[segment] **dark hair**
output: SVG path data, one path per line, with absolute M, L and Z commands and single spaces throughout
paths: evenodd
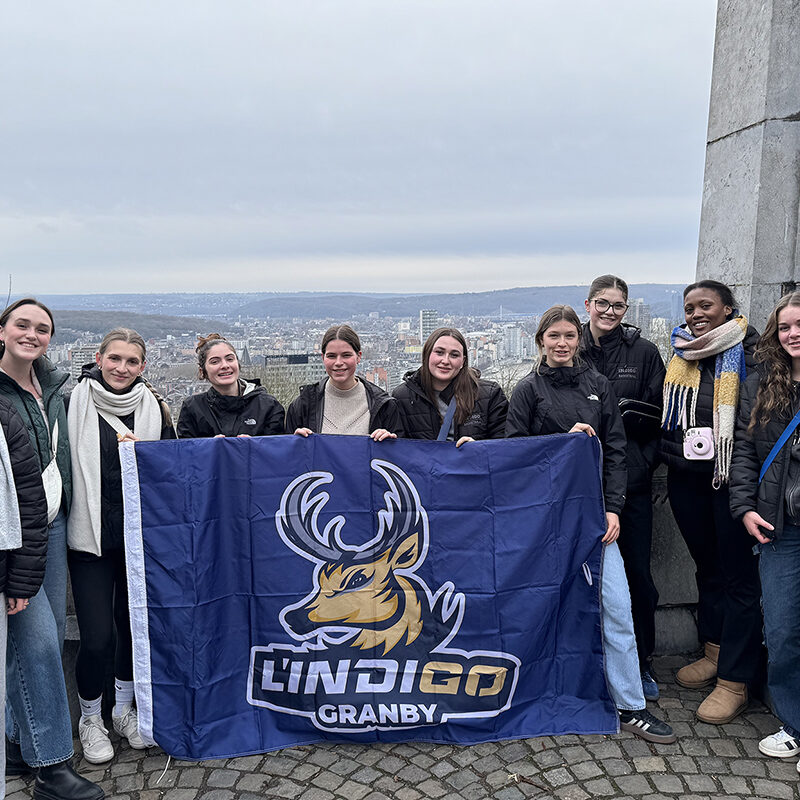
M 581 333 L 581 324 L 578 316 L 572 307 L 568 305 L 559 304 L 553 306 L 543 313 L 538 326 L 535 336 L 535 341 L 541 354 L 543 350 L 543 337 L 546 330 L 554 324 L 560 321 L 565 321 L 575 326 L 579 338 Z M 577 362 L 579 359 L 577 348 L 572 361 Z M 539 364 L 544 363 L 544 356 L 542 353 Z
M 792 379 L 792 359 L 780 343 L 778 336 L 779 313 L 789 306 L 800 307 L 800 290 L 783 296 L 770 314 L 755 351 L 754 358 L 765 366 L 763 371 L 752 410 L 748 430 L 751 435 L 756 426 L 764 428 L 774 416 L 791 413 L 795 394 L 794 383 Z
M 730 306 L 732 309 L 736 307 L 735 299 L 731 290 L 727 285 L 718 281 L 709 279 L 705 279 L 691 284 L 686 287 L 683 292 L 684 301 L 690 291 L 697 289 L 708 289 L 713 291 L 718 295 L 724 306 Z
M 464 337 L 458 329 L 442 327 L 435 330 L 427 339 L 422 349 L 422 365 L 420 371 L 420 381 L 428 398 L 435 408 L 438 408 L 433 381 L 429 367 L 429 360 L 437 341 L 444 336 L 449 336 L 457 340 L 462 347 L 464 358 L 464 362 L 460 371 L 450 382 L 453 388 L 453 395 L 456 399 L 456 411 L 455 420 L 457 424 L 461 424 L 472 414 L 478 395 L 478 378 L 474 371 L 468 365 L 468 348 Z
M 200 379 L 207 379 L 207 375 L 205 367 L 209 352 L 215 346 L 219 344 L 224 344 L 228 346 L 236 358 L 238 365 L 239 363 L 238 355 L 233 345 L 219 333 L 211 333 L 206 336 L 198 336 L 198 342 L 195 349 L 198 359 L 198 371 Z
M 616 276 L 608 274 L 600 276 L 594 279 L 589 288 L 588 297 L 589 301 L 602 291 L 606 289 L 617 289 L 622 292 L 626 303 L 628 299 L 628 287 L 625 281 Z
M 323 337 L 321 345 L 321 351 L 324 356 L 328 344 L 335 340 L 340 340 L 345 342 L 350 345 L 357 354 L 361 352 L 361 344 L 358 334 L 347 324 L 333 326 L 326 331 Z
M 0 316 L 0 327 L 4 327 L 7 323 L 12 313 L 21 307 L 27 305 L 34 305 L 45 311 L 49 318 L 51 326 L 50 336 L 55 335 L 55 328 L 53 315 L 49 308 L 39 301 L 32 297 L 28 297 L 17 300 L 6 307 Z M 5 346 L 4 342 L 0 342 L 0 359 L 5 351 Z
M 143 362 L 146 361 L 146 347 L 143 337 L 137 332 L 131 329 L 120 327 L 112 330 L 104 336 L 99 347 L 100 355 L 104 354 L 108 347 L 115 341 L 120 341 L 136 345 L 141 349 Z

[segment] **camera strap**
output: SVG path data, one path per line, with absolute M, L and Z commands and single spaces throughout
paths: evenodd
M 769 467 L 786 442 L 800 423 L 800 409 L 786 427 L 772 448 L 762 465 L 759 476 L 759 484 L 760 484 Z

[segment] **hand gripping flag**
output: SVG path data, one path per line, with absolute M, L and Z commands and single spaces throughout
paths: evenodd
M 127 443 L 122 445 L 126 547 L 137 703 L 142 734 L 182 759 L 222 758 L 331 739 L 472 743 L 544 735 L 616 732 L 618 719 L 604 677 L 599 610 L 600 540 L 605 528 L 597 439 L 565 435 L 470 443 L 457 449 L 450 443 L 314 435 Z

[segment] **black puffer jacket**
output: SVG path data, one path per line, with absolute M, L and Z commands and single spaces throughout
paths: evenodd
M 683 455 L 683 428 L 662 432 L 660 451 L 660 458 L 671 468 L 700 473 L 712 476 L 714 471 L 714 461 L 686 459 Z M 716 356 L 711 356 L 699 362 L 701 366 L 701 377 L 696 406 L 696 427 L 713 427 L 713 401 L 714 379 Z M 743 343 L 747 373 L 756 368 L 753 353 L 759 338 L 757 330 L 749 325 Z
M 7 374 L 0 372 L 0 395 L 4 396 L 13 403 L 23 420 L 40 464 L 40 471 L 44 471 L 51 459 L 50 442 L 51 432 L 58 421 L 59 432 L 56 457 L 59 471 L 62 479 L 64 511 L 69 514 L 72 493 L 70 448 L 67 432 L 67 419 L 62 389 L 69 377 L 68 373 L 58 370 L 45 355 L 34 360 L 33 369 L 42 390 L 42 399 L 48 419 L 47 425 L 36 400 L 29 392 L 24 390 Z
M 661 408 L 665 368 L 657 347 L 650 341 L 641 337 L 641 330 L 633 325 L 622 324 L 599 339 L 599 345 L 595 343 L 589 328 L 589 323 L 585 323 L 582 332 L 580 350 L 582 357 L 599 372 L 608 378 L 618 400 L 629 399 L 647 402 Z M 629 439 L 627 445 L 628 492 L 648 490 L 651 484 L 652 474 L 658 458 L 658 435 L 649 441 L 643 442 Z
M 406 437 L 414 439 L 436 439 L 443 421 L 438 408 L 432 404 L 425 392 L 420 379 L 420 370 L 407 372 L 402 383 L 392 393 L 398 404 Z M 463 436 L 469 436 L 476 440 L 504 438 L 508 402 L 500 386 L 494 382 L 479 378 L 478 395 L 471 415 L 462 423 L 454 425 L 454 435 L 456 441 Z M 440 394 L 445 403 L 449 403 L 452 396 L 452 383 Z
M 38 591 L 44 577 L 47 551 L 47 504 L 41 476 L 38 457 L 32 445 L 23 420 L 10 402 L 0 396 L 0 421 L 7 444 L 19 508 L 22 533 L 22 548 L 0 552 L 0 589 L 10 598 L 30 598 Z
M 218 435 L 235 436 L 242 434 L 253 436 L 284 434 L 284 410 L 281 404 L 261 386 L 257 379 L 249 382 L 240 380 L 240 394 L 236 396 L 222 395 L 212 387 L 205 392 L 192 396 L 185 401 L 179 415 L 177 428 L 178 438 L 204 438 Z
M 104 418 L 98 417 L 100 453 L 101 513 L 101 551 L 105 553 L 110 550 L 123 548 L 124 544 L 124 523 L 121 466 L 119 458 L 119 445 L 116 431 Z M 165 403 L 157 396 L 162 412 L 162 427 L 160 439 L 175 439 L 176 435 L 168 409 Z M 100 369 L 95 365 L 85 365 L 79 380 L 97 380 L 107 391 L 113 391 L 103 379 Z M 135 433 L 135 413 L 118 418 L 128 429 Z M 132 383 L 130 388 L 143 380 L 140 376 Z
M 306 427 L 315 432 L 321 432 L 324 407 L 326 377 L 317 383 L 301 387 L 299 396 L 291 403 L 287 412 L 286 430 L 290 433 L 301 427 Z M 364 384 L 370 416 L 369 426 L 370 432 L 382 428 L 400 436 L 404 434 L 396 401 L 380 387 L 356 375 L 356 378 Z
M 626 438 L 617 400 L 607 378 L 585 363 L 574 367 L 552 368 L 543 364 L 536 368 L 518 383 L 513 392 L 507 418 L 506 433 L 508 437 L 567 433 L 576 422 L 589 423 L 598 434 L 603 450 L 603 486 L 606 510 L 619 514 L 624 506 L 627 477 L 626 468 Z
M 730 478 L 730 507 L 733 518 L 740 519 L 747 511 L 755 510 L 766 520 L 775 526 L 776 535 L 780 535 L 784 517 L 784 500 L 789 469 L 791 445 L 796 436 L 790 436 L 769 467 L 760 486 L 758 480 L 762 465 L 776 442 L 800 406 L 800 397 L 796 390 L 792 412 L 772 416 L 766 427 L 756 426 L 752 435 L 747 432 L 761 377 L 758 366 L 747 378 L 741 394 Z

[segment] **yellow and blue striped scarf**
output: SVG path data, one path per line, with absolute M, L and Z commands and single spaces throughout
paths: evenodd
M 728 481 L 733 448 L 734 433 L 740 386 L 746 375 L 745 357 L 742 343 L 747 330 L 747 318 L 738 316 L 696 338 L 683 326 L 675 327 L 670 338 L 674 354 L 668 365 L 664 388 L 664 406 L 662 426 L 665 430 L 685 429 L 695 426 L 697 397 L 701 378 L 700 360 L 716 355 L 713 401 L 713 430 L 715 446 L 714 486 L 717 488 Z

